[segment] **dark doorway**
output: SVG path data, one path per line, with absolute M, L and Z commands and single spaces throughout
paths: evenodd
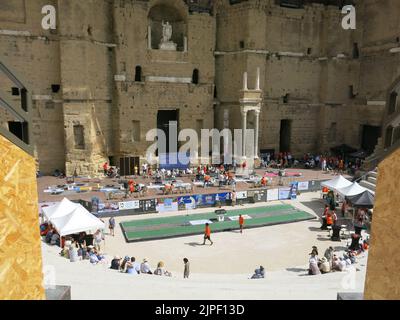
M 120 175 L 123 176 L 129 176 L 137 174 L 140 174 L 140 164 L 139 157 L 123 157 L 121 158 L 120 159 Z
M 16 136 L 21 140 L 27 144 L 29 144 L 28 129 L 28 124 L 27 122 L 23 122 L 11 121 L 9 122 L 8 123 L 9 131 Z
M 362 136 L 361 147 L 367 154 L 368 155 L 372 154 L 374 150 L 378 140 L 381 134 L 381 127 L 377 126 L 363 125 L 362 128 Z
M 199 71 L 198 69 L 194 69 L 192 75 L 192 83 L 194 84 L 198 84 L 199 82 Z
M 135 69 L 135 82 L 141 82 L 142 80 L 142 70 L 141 66 L 136 66 Z
M 159 110 L 157 116 L 157 128 L 163 130 L 166 136 L 166 144 L 165 149 L 164 149 L 166 153 L 169 153 L 169 131 L 170 127 L 169 126 L 169 122 L 173 122 L 176 121 L 177 123 L 177 129 L 179 126 L 179 121 L 178 123 L 179 117 L 179 110 Z M 157 156 L 158 154 L 158 150 L 157 150 Z
M 285 119 L 287 120 L 281 120 L 280 131 L 280 152 L 290 152 L 291 129 L 291 122 L 293 121 Z

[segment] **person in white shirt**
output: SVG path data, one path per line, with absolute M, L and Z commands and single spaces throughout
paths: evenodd
M 103 236 L 100 230 L 99 231 L 98 229 L 94 235 L 94 246 L 97 251 L 101 251 L 101 246 L 100 246 L 103 239 Z
M 314 252 L 314 251 L 311 253 L 310 254 L 311 256 L 309 260 L 309 275 L 319 275 L 321 273 L 318 267 L 318 259 Z
M 140 269 L 141 273 L 148 274 L 152 274 L 150 266 L 148 262 L 147 258 L 144 258 L 142 263 L 140 267 Z
M 326 257 L 323 257 L 321 260 L 321 262 L 319 268 L 322 274 L 327 273 L 329 273 L 331 270 L 330 264 Z

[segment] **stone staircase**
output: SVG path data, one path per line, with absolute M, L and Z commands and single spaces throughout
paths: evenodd
M 375 192 L 376 188 L 377 178 L 378 174 L 377 172 L 377 168 L 374 169 L 374 170 L 367 173 L 363 176 L 359 183 L 361 186 L 366 188 L 372 191 L 373 192 Z
M 370 156 L 365 159 L 362 168 L 364 171 L 368 171 L 373 170 L 377 167 L 382 160 L 383 160 L 393 152 L 399 148 L 400 148 L 400 139 L 398 140 L 389 147 L 385 148 L 384 144 L 384 140 L 381 136 L 378 140 L 377 144 L 375 147 L 374 151 Z

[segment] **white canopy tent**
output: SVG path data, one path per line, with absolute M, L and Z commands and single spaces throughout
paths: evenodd
M 105 224 L 99 219 L 93 215 L 80 204 L 74 203 L 69 200 L 65 198 L 58 204 L 50 207 L 42 208 L 45 215 L 50 222 L 55 228 L 61 236 L 73 234 L 81 232 L 94 233 L 96 230 L 105 228 Z
M 369 189 L 367 189 L 361 186 L 356 182 L 355 182 L 350 185 L 346 187 L 338 189 L 337 191 L 340 195 L 344 197 L 347 196 L 354 196 L 362 193 Z
M 51 218 L 50 221 L 59 233 L 61 237 L 62 236 L 83 232 L 94 233 L 96 230 L 105 228 L 105 224 L 101 220 L 94 216 L 86 210 L 83 206 L 79 204 L 75 210 L 68 214 L 64 216 L 56 218 Z
M 337 191 L 340 189 L 348 187 L 352 185 L 352 183 L 341 175 L 335 178 L 321 183 L 322 187 L 326 187 L 331 190 Z
M 70 213 L 76 209 L 76 208 L 80 205 L 71 201 L 66 198 L 64 198 L 61 202 L 53 206 L 45 207 L 41 208 L 44 214 L 48 221 L 51 218 L 56 218 L 64 216 Z

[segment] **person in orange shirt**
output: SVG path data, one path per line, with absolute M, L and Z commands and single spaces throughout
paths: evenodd
M 334 221 L 333 220 L 333 215 L 329 212 L 328 211 L 326 218 L 327 222 L 327 226 L 332 226 Z
M 240 229 L 240 233 L 243 233 L 244 219 L 242 215 L 240 213 L 239 218 L 239 223 Z
M 207 224 L 206 222 L 205 227 L 204 240 L 203 245 L 205 245 L 206 240 L 208 240 L 212 243 L 210 244 L 213 245 L 213 242 L 210 237 L 211 233 L 211 230 L 208 222 Z
M 131 195 L 134 193 L 135 189 L 135 185 L 132 183 L 133 184 L 129 184 L 129 190 Z
M 103 168 L 104 174 L 106 177 L 108 173 L 108 162 L 106 162 L 103 164 Z

